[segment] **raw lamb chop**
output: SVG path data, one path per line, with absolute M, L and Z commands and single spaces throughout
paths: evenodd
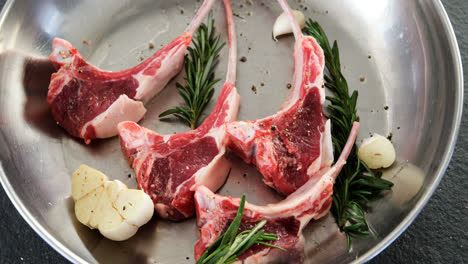
M 267 224 L 263 228 L 266 233 L 277 234 L 278 240 L 271 243 L 287 250 L 286 252 L 259 244 L 254 245 L 237 258 L 242 263 L 303 263 L 303 253 L 304 239 L 301 232 L 311 219 L 318 219 L 327 214 L 330 208 L 332 201 L 333 185 L 336 177 L 342 168 L 353 146 L 359 127 L 359 123 L 355 122 L 345 147 L 336 163 L 331 167 L 322 169 L 311 178 L 308 182 L 291 194 L 284 200 L 278 203 L 264 206 L 258 206 L 246 203 L 239 232 L 251 229 L 260 221 L 267 220 Z M 199 259 L 209 246 L 225 231 L 236 215 L 240 203 L 240 199 L 217 195 L 204 186 L 197 186 L 195 194 L 195 200 L 197 212 L 197 223 L 200 228 L 200 238 L 195 247 L 195 258 Z
M 173 135 L 160 135 L 133 122 L 124 122 L 119 124 L 118 128 L 122 149 L 131 167 L 135 169 L 139 186 L 143 190 L 153 199 L 155 210 L 161 217 L 172 220 L 181 220 L 192 216 L 195 210 L 193 198 L 194 188 L 196 184 L 203 184 L 213 191 L 217 190 L 224 182 L 231 164 L 224 156 L 226 150 L 227 140 L 224 123 L 235 120 L 240 102 L 240 98 L 234 85 L 236 74 L 236 39 L 230 2 L 225 0 L 225 4 L 229 35 L 229 60 L 226 81 L 213 111 L 197 129 Z
M 254 121 L 234 122 L 227 125 L 227 132 L 230 138 L 229 147 L 246 162 L 255 164 L 262 175 L 266 184 L 283 194 L 287 195 L 295 191 L 322 169 L 330 166 L 333 161 L 333 150 L 331 138 L 330 123 L 323 114 L 322 107 L 325 100 L 325 93 L 323 84 L 324 56 L 321 48 L 313 37 L 303 35 L 299 26 L 295 20 L 287 3 L 282 0 L 280 2 L 288 17 L 292 26 L 296 42 L 294 49 L 294 55 L 295 61 L 292 87 L 287 99 L 276 114 L 263 119 Z
M 72 136 L 83 138 L 88 145 L 93 138 L 107 138 L 117 135 L 117 124 L 122 121 L 133 121 L 138 122 L 144 115 L 146 111 L 144 104 L 163 89 L 169 81 L 182 69 L 185 51 L 190 44 L 194 33 L 209 12 L 215 0 L 205 0 L 183 35 L 177 38 L 162 48 L 149 58 L 140 64 L 132 68 L 118 72 L 112 72 L 104 71 L 86 62 L 79 52 L 66 40 L 55 38 L 53 42 L 52 52 L 49 58 L 59 71 L 52 75 L 47 98 L 47 102 L 51 105 L 52 114 L 57 122 L 61 126 Z

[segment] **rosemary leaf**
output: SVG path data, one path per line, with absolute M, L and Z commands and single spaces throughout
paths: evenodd
M 351 248 L 351 238 L 359 236 L 365 236 L 369 235 L 369 227 L 365 217 L 365 212 L 363 208 L 367 208 L 369 202 L 374 198 L 378 197 L 379 193 L 384 190 L 390 190 L 394 184 L 381 178 L 381 173 L 375 173 L 367 167 L 365 163 L 358 158 L 355 144 L 347 161 L 347 162 L 338 176 L 334 185 L 333 200 L 331 211 L 332 211 L 341 230 L 345 233 L 347 240 L 347 246 L 348 252 Z M 324 51 L 326 71 L 324 78 L 326 87 L 334 94 L 325 98 L 330 101 L 329 109 L 330 113 L 328 117 L 331 121 L 333 127 L 332 136 L 335 153 L 340 154 L 346 142 L 351 130 L 352 125 L 354 121 L 359 121 L 356 108 L 358 97 L 358 92 L 354 90 L 350 96 L 347 82 L 341 71 L 338 43 L 335 40 L 332 47 L 321 26 L 316 22 L 309 19 L 304 30 L 306 34 L 314 37 Z
M 179 83 L 176 84 L 179 94 L 185 102 L 185 106 L 178 106 L 165 111 L 158 116 L 161 118 L 165 118 L 172 115 L 189 125 L 191 129 L 195 129 L 204 110 L 212 98 L 214 93 L 214 85 L 221 79 L 215 79 L 214 69 L 219 59 L 219 53 L 226 43 L 220 44 L 220 35 L 215 36 L 214 29 L 214 20 L 210 14 L 207 25 L 203 23 L 196 32 L 193 41 L 193 47 L 188 47 L 188 53 L 185 57 L 184 67 L 186 75 L 184 79 L 185 86 Z
M 245 230 L 239 233 L 238 232 L 242 219 L 245 203 L 245 195 L 243 195 L 236 216 L 227 229 L 204 253 L 196 263 L 199 264 L 228 264 L 236 261 L 238 257 L 248 249 L 255 244 L 259 244 L 285 251 L 285 249 L 264 241 L 275 241 L 279 239 L 276 234 L 265 233 L 262 228 L 268 223 L 265 219 L 256 224 L 255 227 L 249 230 Z

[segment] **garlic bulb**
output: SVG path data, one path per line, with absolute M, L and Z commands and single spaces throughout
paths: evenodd
M 283 12 L 276 20 L 273 27 L 273 36 L 276 41 L 277 36 L 283 35 L 285 34 L 292 33 L 292 28 L 287 15 Z M 292 10 L 293 16 L 294 14 L 295 19 L 302 29 L 305 25 L 306 20 L 304 14 L 300 11 L 296 10 Z
M 111 240 L 120 241 L 128 239 L 134 235 L 141 226 L 145 224 L 152 218 L 154 210 L 154 205 L 149 195 L 140 190 L 130 189 L 124 184 L 118 180 L 110 181 L 108 177 L 101 172 L 85 165 L 81 165 L 73 174 L 72 179 L 72 196 L 75 202 L 75 214 L 78 221 L 92 229 L 97 228 L 103 236 Z

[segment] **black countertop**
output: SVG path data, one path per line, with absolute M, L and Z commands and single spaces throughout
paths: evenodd
M 465 178 L 468 174 L 468 123 L 466 119 L 468 112 L 468 70 L 466 67 L 464 72 L 465 88 L 464 113 L 457 145 L 451 162 L 444 177 L 435 193 L 421 213 L 412 224 L 392 245 L 371 261 L 373 263 L 460 263 L 468 262 L 468 235 L 466 225 L 468 221 L 468 182 Z M 0 189 L 0 206 L 2 213 L 0 217 L 0 263 L 69 263 L 62 256 L 55 251 L 34 232 L 22 218 L 9 200 L 2 187 Z M 468 0 L 443 0 L 444 5 L 455 29 L 464 65 L 468 65 Z M 0 0 L 0 7 L 4 6 L 5 0 Z

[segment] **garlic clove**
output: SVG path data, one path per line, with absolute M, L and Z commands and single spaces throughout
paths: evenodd
M 99 171 L 85 165 L 81 165 L 72 175 L 72 196 L 74 200 L 78 200 L 92 191 L 98 187 L 103 185 L 105 181 L 109 181 L 108 177 Z
M 146 223 L 152 218 L 153 214 L 154 206 L 153 202 L 149 196 L 145 193 L 139 190 L 134 190 L 128 189 L 122 191 L 119 195 L 119 197 L 114 201 L 114 205 L 122 216 L 125 218 L 128 223 L 133 225 L 140 226 Z
M 365 139 L 361 145 L 358 150 L 358 157 L 367 164 L 368 167 L 372 169 L 386 168 L 392 165 L 395 160 L 396 156 L 395 150 L 391 142 L 387 138 L 377 134 L 373 134 L 375 136 Z
M 90 224 L 89 223 L 91 219 L 92 219 L 96 212 L 96 208 L 101 197 L 105 189 L 101 186 L 92 191 L 75 202 L 75 214 L 78 220 L 82 223 L 89 226 Z
M 278 16 L 274 24 L 273 29 L 273 36 L 275 40 L 278 36 L 286 34 L 292 33 L 292 28 L 287 16 L 284 12 L 279 16 Z M 293 16 L 294 14 L 295 19 L 302 29 L 305 25 L 306 20 L 304 14 L 300 11 L 296 10 L 292 10 Z

